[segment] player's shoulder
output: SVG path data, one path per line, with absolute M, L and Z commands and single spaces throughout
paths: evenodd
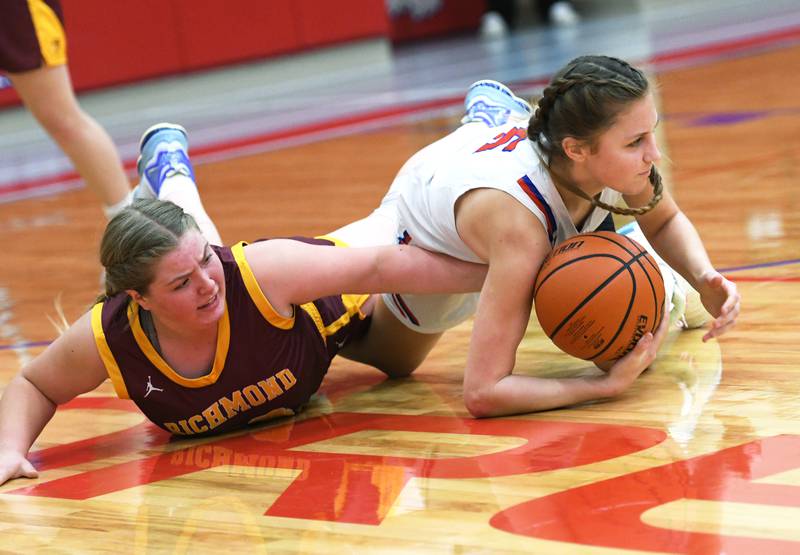
M 459 222 L 459 229 L 466 225 L 474 229 L 482 230 L 481 235 L 504 237 L 512 239 L 510 243 L 515 245 L 530 239 L 539 240 L 538 234 L 544 231 L 537 216 L 517 197 L 500 188 L 478 188 L 465 193 L 458 208 L 457 218 Z

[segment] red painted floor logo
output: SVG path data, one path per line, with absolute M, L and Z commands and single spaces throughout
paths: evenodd
M 358 413 L 335 413 L 211 440 L 176 440 L 152 424 L 145 423 L 117 432 L 36 452 L 30 456 L 40 470 L 59 468 L 167 447 L 163 453 L 14 490 L 5 493 L 68 499 L 87 499 L 224 465 L 234 465 L 230 479 L 270 478 L 276 469 L 296 470 L 296 478 L 266 510 L 265 515 L 379 526 L 411 477 L 461 479 L 528 474 L 580 466 L 635 453 L 662 443 L 666 436 L 662 431 L 641 427 L 518 419 L 486 419 Z M 800 436 L 784 435 L 762 439 L 706 455 L 608 479 L 527 501 L 494 514 L 489 523 L 499 530 L 534 538 L 609 548 L 682 553 L 798 553 L 798 542 L 686 531 L 647 525 L 641 518 L 646 511 L 681 499 L 800 507 L 800 487 L 756 482 L 763 477 L 800 468 Z M 488 455 L 445 458 L 401 457 L 331 453 L 302 449 L 321 441 L 369 430 L 470 434 L 522 438 L 524 444 Z M 76 400 L 63 408 L 138 411 L 131 402 L 102 398 L 88 398 Z
M 414 477 L 456 479 L 514 475 L 548 471 L 578 466 L 623 456 L 652 447 L 666 439 L 662 431 L 638 427 L 582 423 L 505 419 L 480 420 L 437 416 L 412 416 L 360 413 L 334 413 L 327 416 L 287 424 L 277 428 L 257 429 L 245 435 L 221 438 L 208 443 L 186 440 L 178 442 L 183 448 L 11 491 L 15 494 L 71 499 L 86 499 L 183 475 L 212 467 L 231 464 L 259 469 L 282 468 L 300 471 L 292 483 L 266 511 L 266 515 L 296 518 L 377 525 L 381 522 L 408 480 Z M 365 430 L 428 432 L 517 437 L 525 440 L 525 444 L 499 452 L 480 456 L 444 458 L 392 457 L 303 451 L 303 446 Z M 170 442 L 170 436 L 149 424 L 143 424 L 124 431 L 39 452 L 32 457 L 41 470 L 107 458 L 124 452 L 133 453 Z M 90 397 L 67 407 L 85 409 L 103 401 Z M 132 405 L 107 403 L 102 408 L 129 410 Z
M 694 532 L 646 525 L 641 518 L 643 513 L 658 506 L 682 499 L 759 504 L 771 506 L 800 507 L 800 487 L 774 484 L 761 484 L 753 481 L 778 473 L 800 468 L 800 436 L 782 435 L 762 439 L 706 455 L 582 486 L 523 503 L 496 514 L 491 520 L 492 526 L 505 531 L 537 538 L 606 547 L 677 553 L 710 554 L 799 553 L 798 542 Z

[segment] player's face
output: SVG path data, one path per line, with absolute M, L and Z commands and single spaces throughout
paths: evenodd
M 649 185 L 648 177 L 652 166 L 660 159 L 661 155 L 656 143 L 655 130 L 658 123 L 658 115 L 652 95 L 648 95 L 632 103 L 618 115 L 616 122 L 611 127 L 598 137 L 594 150 L 587 160 L 587 168 L 595 180 L 601 184 L 625 194 L 636 194 Z
M 175 249 L 160 259 L 156 264 L 153 281 L 140 302 L 144 308 L 151 310 L 154 316 L 164 322 L 184 330 L 197 329 L 217 323 L 224 313 L 225 301 L 225 288 L 224 275 L 221 262 L 206 240 L 199 232 L 193 230 L 184 234 Z

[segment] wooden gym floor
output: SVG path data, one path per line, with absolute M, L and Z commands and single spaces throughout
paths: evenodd
M 468 323 L 450 332 L 411 379 L 385 381 L 376 370 L 337 360 L 308 411 L 294 420 L 214 439 L 171 441 L 128 404 L 115 399 L 110 383 L 62 408 L 36 444 L 32 457 L 42 472 L 38 480 L 17 480 L 0 487 L 0 549 L 5 551 L 154 553 L 230 551 L 272 553 L 646 553 L 800 553 L 800 351 L 798 347 L 800 206 L 796 190 L 800 164 L 800 76 L 800 46 L 790 45 L 659 73 L 662 122 L 674 195 L 701 232 L 716 265 L 739 284 L 744 306 L 738 327 L 718 342 L 701 343 L 702 331 L 674 332 L 654 365 L 622 398 L 538 414 L 474 421 L 462 406 L 461 371 L 469 338 Z M 197 176 L 208 208 L 227 242 L 273 235 L 323 233 L 367 213 L 377 203 L 397 168 L 411 153 L 457 125 L 450 115 L 253 156 L 197 165 Z M 55 196 L 0 205 L 0 224 L 5 262 L 0 270 L 0 386 L 56 335 L 47 319 L 58 296 L 70 321 L 86 309 L 100 286 L 96 247 L 103 225 L 94 199 L 83 189 Z M 558 353 L 532 321 L 516 361 L 519 372 L 542 375 L 590 372 L 586 364 Z

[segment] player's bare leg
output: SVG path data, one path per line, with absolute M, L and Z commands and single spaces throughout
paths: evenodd
M 339 353 L 346 358 L 376 367 L 391 377 L 404 377 L 410 375 L 424 360 L 443 334 L 442 333 L 424 334 L 409 329 L 386 307 L 381 296 L 376 295 L 369 301 L 373 304 L 372 319 L 368 333 L 361 339 L 348 345 Z
M 70 159 L 86 184 L 100 199 L 110 217 L 129 203 L 130 183 L 124 171 L 118 152 L 109 135 L 96 121 L 81 109 L 74 94 L 67 67 L 62 66 L 46 67 L 26 72 L 12 74 L 8 76 L 26 107 Z

